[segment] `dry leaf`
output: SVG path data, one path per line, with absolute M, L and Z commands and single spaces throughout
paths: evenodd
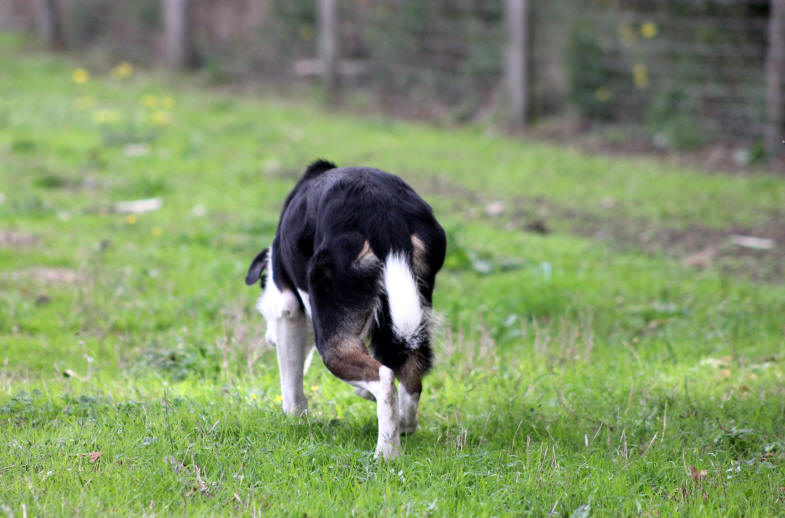
M 96 463 L 104 453 L 103 451 L 92 451 L 94 452 L 83 453 L 82 456 L 84 457 L 88 457 L 91 464 L 92 463 Z
M 489 203 L 485 206 L 484 210 L 487 216 L 492 217 L 496 217 L 502 215 L 505 211 L 505 206 L 504 202 L 500 201 L 496 201 Z
M 138 214 L 146 212 L 155 211 L 159 210 L 162 206 L 162 199 L 157 197 L 155 198 L 145 199 L 117 202 L 114 207 L 114 211 L 118 213 L 133 214 Z
M 700 483 L 701 480 L 707 476 L 708 473 L 707 470 L 699 470 L 694 466 L 689 466 L 690 475 L 696 483 Z
M 684 258 L 681 263 L 686 266 L 705 267 L 711 266 L 712 263 L 717 253 L 715 248 L 710 247 Z

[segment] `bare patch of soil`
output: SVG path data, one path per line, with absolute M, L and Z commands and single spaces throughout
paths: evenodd
M 449 197 L 456 200 L 456 209 L 470 219 L 481 219 L 508 229 L 546 234 L 553 230 L 570 233 L 603 241 L 623 249 L 635 250 L 654 255 L 664 255 L 680 261 L 685 266 L 700 269 L 715 266 L 725 273 L 759 281 L 785 283 L 785 210 L 768 213 L 762 223 L 752 227 L 734 226 L 715 228 L 697 224 L 682 228 L 673 227 L 639 218 L 631 218 L 610 209 L 607 214 L 587 212 L 555 204 L 550 200 L 541 197 L 531 198 L 518 197 L 502 200 L 455 185 L 442 178 L 432 180 L 421 186 L 424 192 Z M 754 248 L 740 245 L 734 236 L 748 236 L 770 241 L 770 248 Z
M 73 285 L 77 284 L 81 284 L 87 281 L 87 275 L 81 272 L 66 268 L 38 267 L 32 267 L 23 269 L 9 271 L 2 274 L 2 277 L 11 280 L 29 280 L 42 283 L 69 284 Z
M 0 246 L 3 247 L 20 248 L 34 245 L 39 241 L 38 237 L 32 234 L 5 229 L 0 229 Z

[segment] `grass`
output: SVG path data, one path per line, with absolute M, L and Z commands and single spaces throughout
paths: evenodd
M 588 156 L 574 150 L 491 134 L 482 128 L 448 129 L 326 112 L 314 105 L 220 93 L 189 85 L 192 79 L 137 71 L 128 79 L 113 78 L 108 69 L 92 68 L 86 84 L 72 81 L 73 60 L 29 53 L 5 35 L 0 63 L 0 432 L 0 508 L 10 515 L 134 515 L 595 516 L 770 516 L 785 513 L 785 320 L 785 288 L 780 277 L 754 283 L 747 274 L 727 274 L 727 261 L 753 268 L 758 263 L 734 256 L 699 269 L 684 266 L 670 248 L 659 251 L 574 233 L 575 218 L 593 218 L 599 229 L 633 223 L 641 228 L 756 228 L 782 213 L 785 179 L 771 175 L 709 175 L 652 160 Z M 259 290 L 241 283 L 250 258 L 271 240 L 281 202 L 306 163 L 321 155 L 342 164 L 370 164 L 399 173 L 423 192 L 450 234 L 447 264 L 439 278 L 435 306 L 447 318 L 436 345 L 438 362 L 425 384 L 419 432 L 403 439 L 403 459 L 387 464 L 371 459 L 376 437 L 375 408 L 331 376 L 317 360 L 305 378 L 311 413 L 307 419 L 287 419 L 281 414 L 275 353 L 263 342 L 263 323 L 252 307 Z M 117 201 L 160 196 L 162 209 L 134 216 L 113 212 Z M 525 232 L 518 218 L 548 218 L 549 233 Z M 496 218 L 485 213 L 487 201 L 501 201 L 504 213 Z

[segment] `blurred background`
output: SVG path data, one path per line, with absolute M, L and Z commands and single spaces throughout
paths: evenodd
M 785 5 L 779 0 L 566 0 L 557 2 L 514 0 L 205 0 L 6 0 L 0 4 L 0 23 L 4 29 L 37 32 L 50 46 L 133 63 L 198 69 L 213 82 L 286 89 L 301 88 L 331 104 L 447 124 L 483 122 L 502 128 L 527 128 L 532 136 L 577 142 L 594 150 L 679 153 L 693 157 L 709 168 L 742 168 L 759 165 L 783 169 L 782 137 L 785 120 Z

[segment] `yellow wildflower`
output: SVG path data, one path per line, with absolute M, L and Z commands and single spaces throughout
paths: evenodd
M 632 26 L 625 23 L 621 23 L 617 28 L 620 39 L 625 43 L 633 43 L 636 37 L 635 32 Z
M 106 124 L 118 122 L 121 118 L 121 114 L 117 110 L 109 109 L 101 109 L 103 110 L 98 110 L 93 113 L 93 121 L 97 124 Z
M 257 394 L 255 393 L 251 393 L 250 397 L 252 398 L 250 399 L 256 400 L 257 398 Z
M 314 35 L 314 30 L 312 26 L 307 24 L 299 26 L 298 33 L 303 40 L 309 41 L 313 39 Z
M 634 82 L 637 88 L 641 89 L 645 89 L 649 84 L 649 78 L 647 66 L 643 64 L 636 64 L 633 68 L 633 74 Z
M 128 214 L 125 219 L 126 223 L 131 225 L 136 223 L 137 221 L 137 216 L 134 214 Z
M 124 61 L 116 65 L 112 70 L 112 74 L 114 78 L 119 79 L 127 79 L 132 75 L 133 71 L 133 67 L 128 61 Z
M 168 111 L 158 110 L 151 115 L 151 120 L 154 124 L 163 126 L 169 124 L 171 121 L 171 117 Z
M 275 399 L 276 402 L 281 402 L 283 399 L 282 395 L 278 395 Z
M 72 78 L 75 83 L 79 84 L 83 84 L 89 81 L 89 73 L 85 69 L 81 68 L 76 68 L 72 73 Z
M 175 101 L 172 97 L 168 96 L 164 96 L 159 99 L 160 105 L 163 108 L 168 109 L 172 109 L 175 105 Z
M 156 227 L 158 226 L 152 228 L 152 235 L 156 237 L 160 237 L 163 233 L 163 229 L 160 227 Z M 255 397 L 255 395 L 252 396 Z
M 656 36 L 658 32 L 658 26 L 653 22 L 647 22 L 642 25 L 640 31 L 642 36 L 647 39 L 650 39 Z
M 318 385 L 313 385 L 309 388 L 313 391 L 317 391 L 319 389 Z
M 94 96 L 80 96 L 75 99 L 73 104 L 76 109 L 80 110 L 84 110 L 94 106 L 96 101 Z
M 595 92 L 595 97 L 599 102 L 604 102 L 608 101 L 612 97 L 612 93 L 608 88 L 604 87 L 599 87 Z
M 150 94 L 142 95 L 141 102 L 145 107 L 150 108 L 154 108 L 158 106 L 158 98 L 154 95 Z

